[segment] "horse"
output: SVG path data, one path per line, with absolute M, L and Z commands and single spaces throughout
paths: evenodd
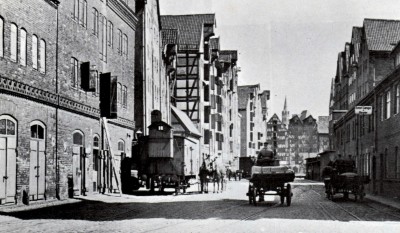
M 199 176 L 200 178 L 201 193 L 206 192 L 204 193 L 208 193 L 208 176 L 210 175 L 210 171 L 209 170 L 205 164 L 204 162 L 200 168 Z
M 225 180 L 225 172 L 223 169 L 219 169 L 217 165 L 216 165 L 214 169 L 213 168 L 211 175 L 212 173 L 213 189 L 213 193 L 215 193 L 215 191 L 218 193 L 220 190 L 221 194 L 223 190 L 226 190 L 226 187 L 224 186 Z M 216 190 L 215 190 L 215 186 L 217 183 L 217 190 Z M 221 182 L 221 187 L 220 185 Z

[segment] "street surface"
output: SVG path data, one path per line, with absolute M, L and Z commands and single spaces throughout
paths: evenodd
M 150 195 L 144 190 L 139 192 L 135 195 L 94 195 L 85 197 L 70 204 L 50 206 L 38 209 L 14 212 L 0 212 L 0 232 L 186 232 L 298 232 L 319 232 L 363 232 L 400 232 L 400 211 L 368 200 L 361 202 L 355 202 L 351 200 L 343 200 L 338 193 L 335 202 L 330 201 L 325 197 L 322 184 L 297 179 L 292 185 L 293 193 L 292 206 L 280 205 L 279 196 L 266 196 L 265 201 L 255 206 L 249 204 L 246 194 L 248 186 L 248 180 L 228 181 L 228 189 L 222 193 L 198 194 L 197 186 L 189 188 L 189 193 L 176 196 L 171 192 L 160 195 Z

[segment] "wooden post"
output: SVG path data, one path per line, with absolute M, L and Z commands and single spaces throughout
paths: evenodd
M 115 166 L 114 150 L 113 152 L 112 146 L 110 134 L 109 132 L 107 118 L 103 117 L 102 116 L 101 120 L 104 126 L 106 138 L 108 142 L 109 147 L 111 156 L 111 162 L 112 168 L 117 185 L 120 195 L 121 197 L 122 195 L 120 178 L 119 174 L 117 174 Z M 111 182 L 112 184 L 112 181 Z

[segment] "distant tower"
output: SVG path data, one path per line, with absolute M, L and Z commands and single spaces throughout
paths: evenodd
M 289 111 L 287 109 L 287 102 L 286 97 L 285 95 L 284 109 L 283 107 L 282 116 L 282 123 L 285 124 L 285 127 L 288 128 L 289 120 Z

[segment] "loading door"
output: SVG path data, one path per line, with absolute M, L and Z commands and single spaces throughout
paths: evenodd
M 0 119 L 0 204 L 15 202 L 16 188 L 16 140 L 17 136 L 16 129 L 16 121 L 8 116 L 2 116 Z

